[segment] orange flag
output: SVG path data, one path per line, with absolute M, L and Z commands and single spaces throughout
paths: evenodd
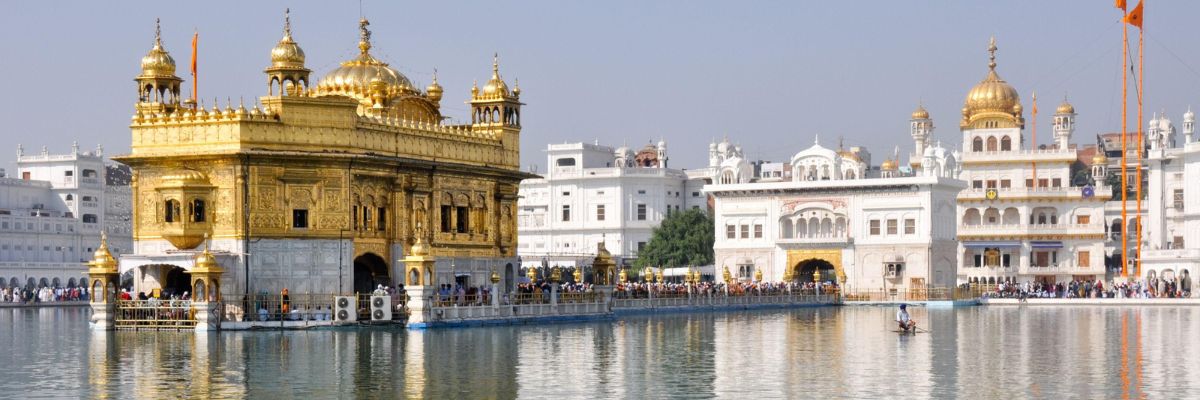
M 1115 7 L 1123 10 L 1127 10 L 1127 7 L 1126 0 L 1115 0 Z
M 196 75 L 197 71 L 197 60 L 198 38 L 198 31 L 194 33 L 194 35 L 191 44 L 191 51 L 192 49 L 191 58 L 191 65 L 190 65 L 192 76 Z
M 1143 27 L 1143 3 L 1139 2 L 1132 11 L 1131 11 L 1123 18 L 1123 22 L 1127 23 L 1131 25 L 1135 26 L 1140 29 Z

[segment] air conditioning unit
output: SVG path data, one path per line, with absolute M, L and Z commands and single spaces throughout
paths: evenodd
M 353 296 L 335 296 L 334 313 L 334 321 L 341 323 L 354 322 L 357 320 L 357 299 Z
M 390 321 L 392 318 L 392 312 L 390 306 L 391 300 L 391 296 L 371 296 L 370 310 L 371 314 L 371 321 Z

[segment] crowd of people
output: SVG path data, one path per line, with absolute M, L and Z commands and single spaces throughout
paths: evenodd
M 817 294 L 828 294 L 837 293 L 838 287 L 836 283 L 831 282 L 742 282 L 736 281 L 728 284 L 721 282 L 702 282 L 694 284 L 682 283 L 663 283 L 631 282 L 619 284 L 615 287 L 614 298 L 642 298 L 649 297 L 651 293 L 656 297 L 685 296 L 689 293 L 703 295 L 728 295 L 732 296 L 753 295 Z
M 1152 298 L 1184 298 L 1191 297 L 1191 286 L 1187 280 L 1154 278 L 1149 280 L 1144 279 L 1119 283 L 1090 279 L 1079 279 L 1066 282 L 1049 283 L 1037 282 L 1002 282 L 997 284 L 994 290 L 983 294 L 988 297 L 1013 298 L 1135 298 L 1143 299 Z
M 0 303 L 20 303 L 27 304 L 57 302 L 80 301 L 87 301 L 87 288 L 77 287 L 70 288 L 58 287 L 23 288 L 16 287 L 0 289 Z

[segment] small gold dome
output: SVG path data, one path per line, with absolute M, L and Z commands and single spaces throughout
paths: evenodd
M 498 70 L 498 54 L 494 56 L 493 65 L 493 74 L 491 78 L 483 88 L 482 93 L 483 97 L 487 98 L 491 98 L 507 96 L 510 94 L 508 86 L 500 77 Z
M 443 89 L 441 85 L 437 82 L 437 74 L 435 69 L 432 81 L 426 88 L 426 98 L 434 102 L 438 102 L 442 99 L 443 93 Z
M 917 120 L 918 119 L 929 119 L 929 114 L 923 105 L 919 105 L 917 109 L 911 114 L 911 119 Z
M 1093 164 L 1107 164 L 1108 160 L 1107 156 L 1101 151 L 1097 150 L 1097 153 L 1093 156 L 1092 160 Z
M 1075 112 L 1073 105 L 1068 102 L 1065 98 L 1064 101 L 1057 107 L 1056 112 L 1060 114 L 1074 114 Z
M 153 47 L 141 61 L 142 77 L 169 76 L 174 76 L 176 68 L 175 61 L 163 47 L 161 41 L 161 31 L 159 22 L 156 18 L 156 26 L 155 41 Z
M 101 245 L 93 252 L 93 260 L 88 263 L 92 272 L 105 273 L 117 273 L 117 262 L 109 250 L 107 244 L 107 237 L 106 232 L 102 231 L 101 234 Z
M 881 170 L 889 171 L 894 170 L 896 170 L 897 166 L 895 161 L 888 159 L 883 162 L 881 166 Z
M 304 64 L 306 58 L 305 54 L 298 44 L 293 39 L 290 30 L 290 9 L 285 14 L 285 19 L 284 36 L 271 51 L 272 68 L 304 68 Z
M 410 254 L 413 256 L 427 256 L 429 253 L 428 247 L 419 235 L 410 250 Z
M 853 152 L 849 151 L 842 150 L 837 153 L 843 158 L 851 160 L 858 162 L 862 161 L 859 155 Z

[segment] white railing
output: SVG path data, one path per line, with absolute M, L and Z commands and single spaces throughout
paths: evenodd
M 853 240 L 847 235 L 834 235 L 824 235 L 806 236 L 787 238 L 782 238 L 778 239 L 778 243 L 783 244 L 799 244 L 822 243 L 849 243 Z
M 1026 235 L 1030 234 L 1041 235 L 1068 234 L 1104 234 L 1105 226 L 1101 224 L 988 224 L 975 225 L 960 224 L 958 230 L 958 235 Z

